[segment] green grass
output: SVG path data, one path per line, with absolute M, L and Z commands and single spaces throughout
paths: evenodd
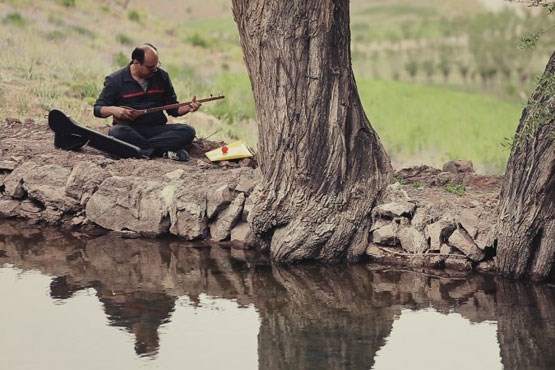
M 444 188 L 447 192 L 457 195 L 462 196 L 464 195 L 466 191 L 466 187 L 464 185 L 460 184 L 455 184 L 449 183 L 445 185 Z
M 357 81 L 361 101 L 373 127 L 377 132 L 393 160 L 404 162 L 410 160 L 440 167 L 446 160 L 465 159 L 472 160 L 480 172 L 499 173 L 503 171 L 509 152 L 501 146 L 506 137 L 510 137 L 514 134 L 522 109 L 521 104 L 505 102 L 488 96 L 451 91 L 441 88 L 412 85 L 398 82 L 364 79 Z

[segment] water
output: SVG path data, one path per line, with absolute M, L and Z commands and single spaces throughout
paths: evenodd
M 152 241 L 104 236 L 90 240 L 77 236 L 63 235 L 53 230 L 40 231 L 15 223 L 1 222 L 0 230 L 0 369 L 33 369 L 434 369 L 555 369 L 555 288 L 514 283 L 480 275 L 450 279 L 419 272 L 388 271 L 371 266 L 275 268 L 241 251 L 214 246 L 185 244 L 174 241 Z

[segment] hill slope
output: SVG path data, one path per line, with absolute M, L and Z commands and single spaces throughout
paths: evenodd
M 158 0 L 154 6 L 147 0 L 130 0 L 128 7 L 123 9 L 124 0 L 107 0 L 96 2 L 77 0 L 2 0 L 0 4 L 0 50 L 0 119 L 11 117 L 23 120 L 28 118 L 43 122 L 49 109 L 58 108 L 72 115 L 76 120 L 90 126 L 103 126 L 108 122 L 92 117 L 92 104 L 100 91 L 104 76 L 128 62 L 132 47 L 143 42 L 151 42 L 158 46 L 164 68 L 172 75 L 177 93 L 184 100 L 220 93 L 226 95 L 225 101 L 205 105 L 202 111 L 218 117 L 220 123 L 196 126 L 203 137 L 218 129 L 215 138 L 223 139 L 246 138 L 253 147 L 256 143 L 255 115 L 252 94 L 243 63 L 236 27 L 232 18 L 229 0 L 214 0 L 201 5 L 191 1 L 174 2 L 167 0 Z M 461 13 L 470 17 L 485 13 L 477 0 L 465 2 L 455 1 L 428 0 L 416 3 L 408 0 L 384 0 L 372 2 L 352 0 L 353 63 L 363 104 L 395 163 L 423 163 L 439 165 L 443 160 L 461 158 L 474 160 L 485 171 L 502 172 L 507 153 L 499 145 L 503 138 L 511 136 L 520 114 L 521 104 L 485 96 L 472 86 L 480 83 L 477 75 L 465 86 L 452 73 L 446 85 L 443 78 L 425 78 L 422 70 L 412 79 L 407 76 L 407 62 L 425 55 L 438 56 L 430 40 L 445 40 L 449 28 L 463 30 L 459 24 Z M 417 55 L 403 51 L 393 52 L 400 45 L 420 45 Z M 407 37 L 422 37 L 429 43 L 394 39 L 405 31 Z M 487 89 L 487 94 L 497 94 L 496 89 Z M 388 77 L 406 81 L 386 81 Z M 423 86 L 430 83 L 437 86 L 431 88 Z M 390 76 L 392 65 L 396 74 Z M 466 94 L 452 90 L 467 90 Z

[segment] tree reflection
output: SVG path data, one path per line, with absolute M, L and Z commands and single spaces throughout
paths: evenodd
M 51 298 L 58 300 L 70 299 L 79 289 L 94 288 L 111 326 L 124 328 L 135 336 L 135 352 L 140 355 L 155 355 L 159 350 L 159 327 L 170 322 L 178 297 L 187 296 L 192 305 L 199 304 L 199 295 L 235 300 L 239 306 L 255 305 L 260 318 L 258 345 L 259 368 L 263 369 L 320 368 L 347 369 L 372 367 L 376 353 L 384 344 L 402 310 L 431 308 L 444 313 L 456 312 L 472 322 L 496 321 L 498 325 L 498 338 L 503 365 L 507 369 L 527 368 L 542 369 L 555 368 L 555 355 L 552 345 L 555 339 L 555 288 L 548 286 L 527 285 L 477 274 L 454 279 L 418 272 L 374 271 L 371 266 L 299 267 L 277 267 L 257 262 L 256 258 L 243 252 L 211 246 L 196 248 L 173 241 L 134 240 L 105 236 L 90 240 L 64 236 L 48 230 L 40 234 L 15 228 L 7 229 L 0 224 L 0 264 L 7 262 L 25 270 L 37 269 L 54 277 L 50 287 Z

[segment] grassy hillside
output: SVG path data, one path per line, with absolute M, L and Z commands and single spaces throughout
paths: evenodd
M 438 165 L 444 160 L 458 158 L 473 159 L 483 171 L 501 172 L 508 153 L 498 145 L 514 132 L 523 104 L 534 85 L 534 76 L 542 70 L 552 46 L 550 35 L 543 39 L 535 51 L 519 52 L 517 46 L 518 36 L 535 29 L 531 26 L 545 24 L 546 19 L 524 11 L 488 13 L 481 5 L 484 1 L 426 0 L 417 2 L 406 0 L 351 0 L 353 65 L 364 107 L 395 163 L 422 163 Z M 178 96 L 183 100 L 220 93 L 226 95 L 225 101 L 205 104 L 203 111 L 218 117 L 221 122 L 217 137 L 222 139 L 245 138 L 252 145 L 256 145 L 255 114 L 252 95 L 242 58 L 237 31 L 231 13 L 230 0 L 212 0 L 201 5 L 189 0 L 178 2 L 159 0 L 154 4 L 146 0 L 130 0 L 124 9 L 125 0 L 106 0 L 95 2 L 80 0 L 0 0 L 0 118 L 35 119 L 43 123 L 49 109 L 56 107 L 65 111 L 87 126 L 100 126 L 108 122 L 92 117 L 92 104 L 100 91 L 104 76 L 128 62 L 132 47 L 143 42 L 150 42 L 158 46 L 163 67 L 171 73 Z M 214 126 L 196 128 L 203 137 L 213 132 Z
M 417 86 L 400 82 L 364 79 L 357 80 L 362 103 L 373 126 L 376 129 L 386 148 L 391 155 L 396 168 L 405 165 L 427 164 L 439 167 L 448 160 L 457 159 L 468 159 L 474 162 L 478 171 L 485 173 L 499 173 L 503 171 L 508 154 L 508 150 L 502 144 L 514 134 L 522 109 L 520 105 L 503 101 L 489 96 L 452 91 L 436 87 Z

